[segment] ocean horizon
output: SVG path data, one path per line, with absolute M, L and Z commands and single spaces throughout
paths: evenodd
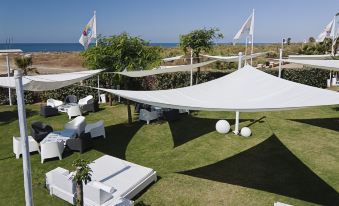
M 84 51 L 84 47 L 79 43 L 13 43 L 9 45 L 4 43 L 0 43 L 0 49 L 20 49 L 24 52 L 79 52 Z M 179 46 L 179 43 L 150 43 L 150 45 L 155 46 L 159 46 L 165 48 L 174 48 Z M 233 43 L 231 43 L 217 43 L 217 45 L 229 45 Z M 273 44 L 271 43 L 255 43 L 255 45 L 269 44 Z M 243 42 L 238 44 L 243 45 Z

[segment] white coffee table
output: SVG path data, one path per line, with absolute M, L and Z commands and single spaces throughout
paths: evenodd
M 77 131 L 73 130 L 65 129 L 67 130 L 59 131 L 55 131 L 48 134 L 40 143 L 55 142 L 59 142 L 64 141 L 65 143 L 68 139 L 72 138 L 75 138 L 77 133 L 75 132 Z
M 69 104 L 65 104 L 58 107 L 58 111 L 61 112 L 67 113 L 68 109 L 73 106 L 78 106 L 78 104 L 76 103 L 67 103 Z

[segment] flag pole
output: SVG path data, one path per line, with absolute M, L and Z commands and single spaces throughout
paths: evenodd
M 193 84 L 193 70 L 191 67 L 191 69 L 190 73 L 191 71 L 190 76 L 190 86 L 194 85 Z M 191 54 L 190 59 L 190 63 L 192 66 L 193 62 L 193 51 L 191 48 L 190 56 Z
M 244 57 L 245 55 L 244 63 L 247 64 L 247 59 L 246 61 L 248 47 L 248 36 L 246 37 L 245 46 L 245 53 Z
M 239 120 L 240 112 L 238 111 L 236 111 L 235 127 L 235 129 L 233 133 L 237 135 L 239 134 Z M 238 70 L 241 69 L 242 65 L 242 52 L 239 52 L 238 57 L 239 55 Z
M 333 19 L 333 25 L 332 29 L 333 33 L 332 40 L 331 55 L 334 56 L 335 54 L 334 55 L 335 51 L 334 53 L 334 47 L 336 43 L 336 26 L 335 28 L 336 24 L 336 16 L 334 16 Z
M 25 107 L 23 90 L 22 77 L 22 70 L 15 70 L 14 72 L 14 76 L 16 88 L 17 100 L 18 114 L 19 120 L 20 138 L 22 153 L 23 166 L 24 182 L 25 198 L 26 206 L 33 206 L 33 197 L 32 186 L 31 171 L 30 156 L 29 152 L 28 135 L 27 129 L 26 114 Z
M 252 40 L 251 41 L 251 66 L 253 66 L 253 55 L 252 57 L 253 53 L 254 39 L 254 30 L 255 16 L 255 11 L 253 8 L 252 19 L 253 26 L 252 30 L 253 28 L 252 32 L 253 32 L 251 36 Z
M 280 51 L 279 60 L 279 72 L 278 77 L 281 78 L 282 63 L 282 59 L 283 49 L 282 48 L 278 51 Z
M 100 85 L 100 77 L 98 73 L 97 80 L 97 84 L 98 90 L 97 88 L 98 95 L 98 99 L 99 103 L 101 102 L 100 97 L 100 89 L 99 91 Z M 94 10 L 94 14 L 95 26 L 95 33 L 96 31 L 95 35 L 96 43 L 96 48 L 98 45 L 97 34 L 96 30 L 97 32 L 96 23 L 97 23 L 96 18 L 96 10 Z M 97 62 L 97 58 L 96 56 L 96 60 Z

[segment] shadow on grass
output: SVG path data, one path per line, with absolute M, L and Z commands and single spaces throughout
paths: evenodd
M 328 129 L 339 132 L 339 118 L 321 118 L 317 119 L 288 119 L 291 121 L 307 124 L 314 126 L 320 127 L 323 128 Z
M 185 115 L 187 116 L 183 116 L 180 120 L 173 122 L 169 122 L 170 129 L 172 134 L 174 144 L 174 148 L 182 145 L 201 136 L 211 132 L 215 131 L 215 124 L 217 123 L 218 119 L 199 118 L 189 115 Z M 227 121 L 232 125 L 236 124 L 234 119 L 227 119 Z M 249 119 L 241 119 L 240 122 L 249 121 Z
M 0 112 L 0 126 L 8 124 L 18 119 L 18 112 L 17 110 L 14 110 L 10 111 L 4 111 Z M 27 118 L 38 114 L 38 112 L 30 109 L 26 109 L 26 116 Z
M 339 205 L 339 196 L 338 192 L 324 181 L 312 171 L 290 151 L 283 144 L 275 135 L 274 135 L 263 142 L 243 152 L 229 158 L 220 161 L 210 165 L 187 171 L 179 172 L 182 174 L 230 184 L 261 190 L 281 195 L 287 196 L 322 205 Z
M 93 149 L 112 156 L 123 159 L 126 159 L 125 155 L 128 144 L 137 132 L 144 124 L 140 122 L 135 122 L 130 125 L 126 124 L 122 124 L 112 125 L 105 128 L 106 134 L 106 138 L 104 138 L 96 139 L 93 144 Z

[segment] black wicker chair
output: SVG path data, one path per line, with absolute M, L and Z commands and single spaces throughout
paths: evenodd
M 92 139 L 90 133 L 83 133 L 77 138 L 72 138 L 67 140 L 66 142 L 66 146 L 71 150 L 75 151 L 79 151 L 81 154 L 88 149 L 92 147 Z
M 34 139 L 39 143 L 50 133 L 53 132 L 53 128 L 50 126 L 41 122 L 35 122 L 31 124 L 31 134 Z
M 54 108 L 50 106 L 42 106 L 40 109 L 40 115 L 46 117 L 48 117 L 58 115 L 58 109 L 56 108 Z
M 77 97 L 74 95 L 70 95 L 66 96 L 66 97 L 64 101 L 65 104 L 70 103 L 78 103 Z

